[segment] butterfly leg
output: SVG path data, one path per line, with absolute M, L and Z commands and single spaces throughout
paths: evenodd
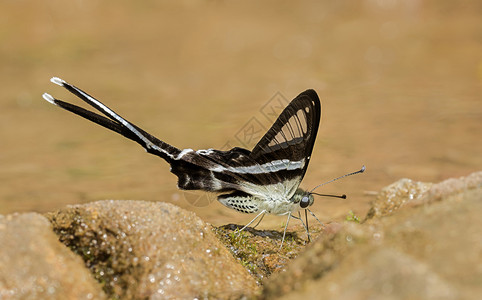
M 280 246 L 280 250 L 282 248 L 286 233 L 287 229 L 290 219 L 291 215 L 292 217 L 291 212 L 288 212 L 288 216 L 287 221 L 283 234 L 282 242 Z
M 263 219 L 265 215 L 264 213 L 259 220 L 259 221 L 256 223 L 257 224 L 252 227 L 253 229 L 257 227 Z
M 308 236 L 308 241 L 311 242 L 311 237 L 310 237 L 308 229 L 309 227 L 308 222 L 307 211 L 305 208 L 305 215 L 306 225 Z
M 307 208 L 305 209 L 308 210 L 313 217 L 324 227 L 325 227 L 325 226 L 316 216 L 312 211 Z
M 302 220 L 300 212 L 298 210 L 298 217 L 294 216 L 291 216 L 294 218 L 300 220 L 307 233 L 308 237 L 308 241 L 311 241 L 311 237 L 309 231 L 308 225 L 303 222 L 303 220 Z
M 308 238 L 308 242 L 312 241 L 311 240 L 311 236 L 309 232 L 309 229 L 307 219 L 306 220 L 306 225 L 303 221 L 301 215 L 301 214 L 298 210 L 298 216 L 303 225 L 304 226 L 307 233 Z M 306 215 L 306 211 L 305 209 L 305 213 Z
M 261 220 L 263 218 L 265 213 L 266 213 L 266 210 L 262 210 L 258 215 L 247 224 L 241 229 L 238 231 L 243 231 L 245 229 L 251 224 L 259 217 L 262 215 L 262 216 Z M 255 227 L 260 223 L 258 221 L 258 223 Z

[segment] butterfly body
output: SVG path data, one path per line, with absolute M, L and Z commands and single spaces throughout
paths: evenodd
M 244 213 L 258 213 L 262 211 L 269 214 L 278 215 L 285 215 L 289 212 L 294 213 L 302 209 L 300 202 L 302 198 L 306 196 L 309 198 L 310 202 L 309 207 L 313 202 L 313 196 L 306 191 L 298 189 L 292 198 L 257 197 L 247 194 L 237 193 L 220 196 L 217 198 L 222 204 L 229 208 L 231 208 Z

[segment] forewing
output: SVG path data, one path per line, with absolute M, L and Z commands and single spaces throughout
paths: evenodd
M 251 154 L 251 158 L 256 161 L 274 176 L 289 185 L 290 195 L 294 192 L 303 178 L 309 163 L 318 130 L 321 117 L 321 104 L 319 98 L 314 90 L 307 90 L 296 97 L 283 111 L 273 125 L 253 149 Z

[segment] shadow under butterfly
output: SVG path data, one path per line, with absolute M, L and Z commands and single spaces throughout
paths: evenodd
M 344 177 L 363 172 L 365 167 L 355 172 L 347 174 L 320 185 L 309 191 L 298 188 L 303 178 L 308 166 L 319 126 L 321 115 L 321 104 L 315 90 L 307 90 L 299 95 L 285 108 L 272 126 L 251 151 L 238 147 L 225 151 L 211 149 L 205 150 L 179 149 L 160 140 L 123 118 L 99 101 L 83 91 L 59 78 L 54 77 L 50 81 L 63 87 L 105 115 L 106 117 L 69 103 L 56 99 L 47 93 L 43 94 L 43 98 L 53 104 L 120 134 L 140 144 L 149 153 L 159 156 L 170 164 L 171 170 L 178 178 L 178 188 L 185 190 L 201 190 L 218 193 L 217 199 L 225 206 L 244 213 L 256 213 L 256 217 L 241 229 L 242 231 L 260 217 L 255 227 L 260 223 L 265 214 L 287 215 L 287 221 L 283 232 L 282 247 L 285 237 L 287 228 L 291 217 L 298 219 L 302 222 L 309 238 L 307 211 L 319 222 L 324 225 L 308 208 L 314 201 L 313 195 L 347 198 L 343 196 L 318 194 L 313 192 L 318 187 Z M 306 224 L 302 220 L 300 211 L 304 209 Z

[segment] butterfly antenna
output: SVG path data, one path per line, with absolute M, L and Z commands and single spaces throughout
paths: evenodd
M 350 173 L 344 175 L 331 180 L 327 182 L 321 184 L 312 189 L 310 192 L 311 193 L 317 188 L 332 182 L 336 181 L 345 177 L 346 177 L 360 173 L 362 173 L 365 171 L 366 167 L 363 165 L 361 169 L 357 171 Z M 346 198 L 346 194 L 345 197 L 341 196 L 327 195 L 322 195 L 325 196 L 342 198 Z
M 345 194 L 341 195 L 324 194 L 322 194 L 311 192 L 311 194 L 312 194 L 325 197 L 331 197 L 345 199 L 348 197 Z

